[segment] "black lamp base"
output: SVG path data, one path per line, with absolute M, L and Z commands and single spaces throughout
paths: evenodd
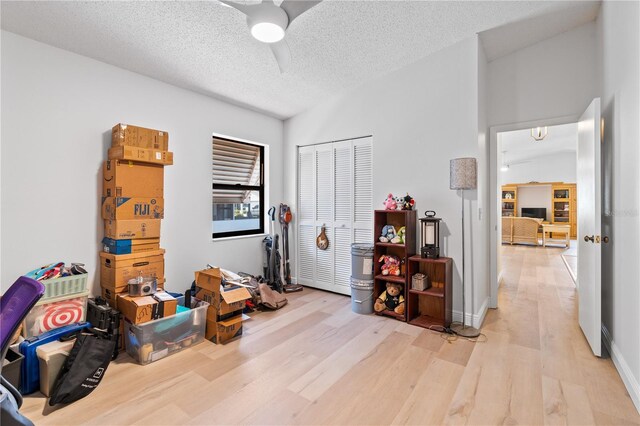
M 422 247 L 421 250 L 421 257 L 424 258 L 428 258 L 435 259 L 440 257 L 440 248 L 438 247 Z

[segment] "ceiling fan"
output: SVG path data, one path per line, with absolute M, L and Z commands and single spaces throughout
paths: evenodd
M 271 0 L 263 0 L 258 4 L 246 4 L 238 3 L 228 0 L 218 0 L 222 3 L 238 10 L 247 16 L 247 24 L 253 37 L 260 41 L 269 45 L 279 67 L 281 73 L 285 72 L 291 62 L 291 55 L 288 44 L 284 39 L 286 30 L 290 25 L 294 19 L 310 9 L 323 0 L 285 0 L 278 6 Z

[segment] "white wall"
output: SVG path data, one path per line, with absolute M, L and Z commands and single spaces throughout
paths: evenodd
M 483 163 L 484 149 L 478 142 L 478 43 L 475 37 L 447 48 L 396 72 L 365 84 L 349 93 L 331 99 L 285 122 L 285 176 L 296 177 L 296 146 L 373 134 L 374 194 L 374 207 L 380 209 L 385 196 L 390 192 L 397 194 L 408 192 L 415 197 L 419 217 L 428 209 L 435 210 L 444 220 L 442 227 L 444 255 L 454 257 L 454 310 L 460 310 L 460 289 L 461 245 L 460 216 L 461 200 L 459 194 L 449 189 L 449 160 L 457 157 L 468 156 L 478 157 L 480 161 L 479 190 L 466 192 L 467 206 L 466 219 L 472 230 L 468 231 L 468 289 L 475 287 L 477 300 L 487 297 L 485 221 L 478 219 L 478 194 L 486 194 L 486 168 Z M 296 181 L 292 178 L 285 181 L 285 200 L 293 206 L 296 201 Z M 481 307 L 476 302 L 475 313 Z
M 552 194 L 551 185 L 541 185 L 539 186 L 523 186 L 518 188 L 517 198 L 518 208 L 518 216 L 522 216 L 522 208 L 530 207 L 539 208 L 546 208 L 547 215 L 546 220 L 551 220 L 552 216 Z
M 502 184 L 511 183 L 546 182 L 558 182 L 575 183 L 577 166 L 576 163 L 576 153 L 566 152 L 568 153 L 557 153 L 552 155 L 537 157 L 526 163 L 515 164 L 511 164 L 508 171 L 498 173 Z
M 603 197 L 603 235 L 610 236 L 610 244 L 603 244 L 603 278 L 602 282 L 603 308 L 602 319 L 610 337 L 611 355 L 636 406 L 640 411 L 640 309 L 640 224 L 640 176 L 638 165 L 640 158 L 640 119 L 640 30 L 640 2 L 616 2 L 604 1 L 597 22 L 599 51 L 602 67 L 601 93 L 604 124 L 604 134 L 602 151 L 604 168 Z
M 490 62 L 488 67 L 489 101 L 488 119 L 490 126 L 566 116 L 583 112 L 594 97 L 598 96 L 598 85 L 595 42 L 596 24 L 591 22 Z
M 268 144 L 271 158 L 270 177 L 270 197 L 273 203 L 282 199 L 282 122 L 278 120 L 188 91 L 81 56 L 46 45 L 3 31 L 1 49 L 2 130 L 1 199 L 2 227 L 1 276 L 2 286 L 8 286 L 20 275 L 42 264 L 61 260 L 86 263 L 94 282 L 93 289 L 99 291 L 97 261 L 103 230 L 99 211 L 101 191 L 101 162 L 105 160 L 112 126 L 119 121 L 169 131 L 169 149 L 175 153 L 175 165 L 165 168 L 165 219 L 162 224 L 162 247 L 166 249 L 166 277 L 168 290 L 183 290 L 193 281 L 193 271 L 210 263 L 236 270 L 261 272 L 261 237 L 212 243 L 211 238 L 211 137 L 213 132 Z

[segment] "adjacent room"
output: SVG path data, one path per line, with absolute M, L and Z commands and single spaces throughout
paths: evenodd
M 0 1 L 0 425 L 254 424 L 258 425 L 517 424 L 640 425 L 640 1 L 222 0 L 190 1 Z
M 564 125 L 546 126 L 498 133 L 498 145 L 500 153 L 499 168 L 500 185 L 499 196 L 501 215 L 501 239 L 502 243 L 500 264 L 503 269 L 512 269 L 508 259 L 515 253 L 534 254 L 540 246 L 548 256 L 559 256 L 565 264 L 574 282 L 577 274 L 577 238 L 579 207 L 577 199 L 577 167 L 578 123 L 569 123 Z M 587 173 L 584 180 L 591 178 Z

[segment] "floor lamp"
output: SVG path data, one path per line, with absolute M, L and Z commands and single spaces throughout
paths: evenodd
M 465 247 L 464 206 L 464 190 L 477 188 L 477 163 L 475 158 L 458 158 L 450 160 L 450 190 L 461 190 L 462 208 L 462 324 L 455 324 L 451 326 L 451 330 L 456 334 L 465 337 L 471 338 L 479 336 L 480 331 L 472 326 L 466 326 L 466 312 L 465 295 L 466 291 L 465 282 Z

